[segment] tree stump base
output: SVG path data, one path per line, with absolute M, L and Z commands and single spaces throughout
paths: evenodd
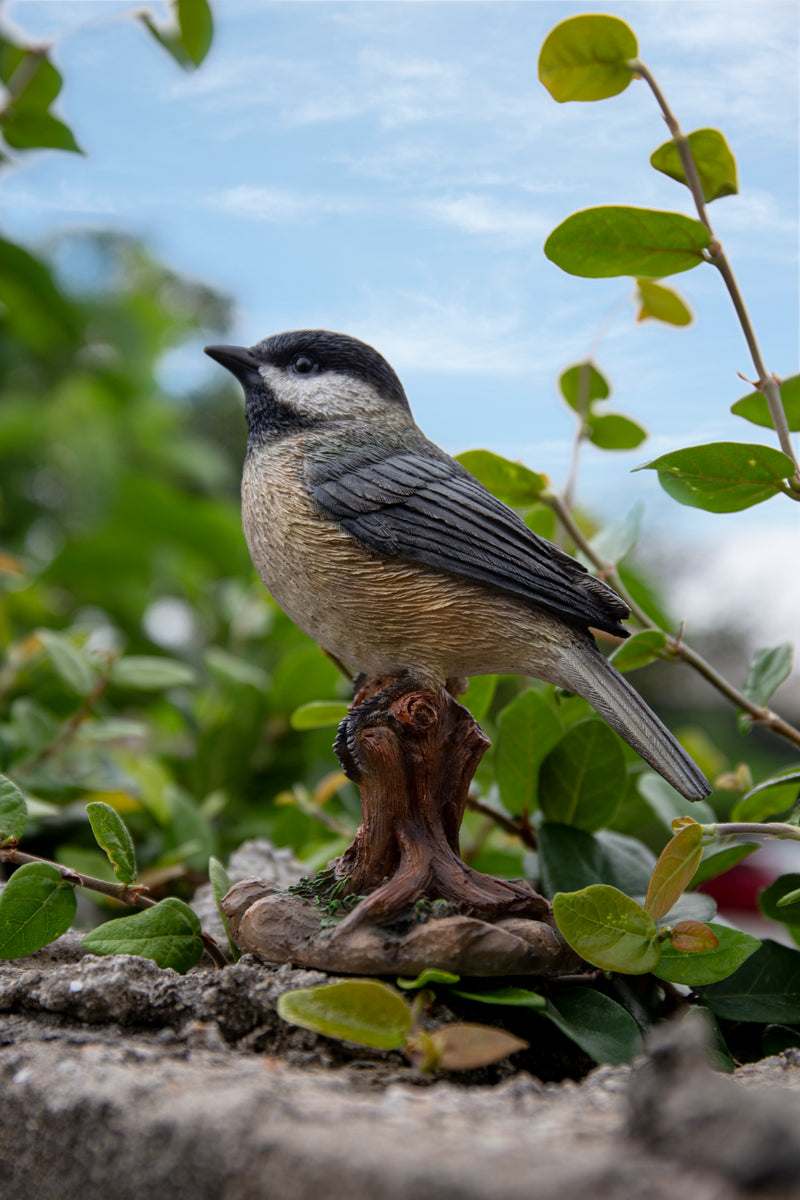
M 365 923 L 346 931 L 342 926 L 331 928 L 321 910 L 312 902 L 258 880 L 246 880 L 233 886 L 224 899 L 223 906 L 235 944 L 262 961 L 314 968 L 336 974 L 383 976 L 414 976 L 431 967 L 464 977 L 552 976 L 582 970 L 583 963 L 559 937 L 551 922 L 514 917 L 491 922 L 468 916 L 433 917 L 401 933 Z
M 471 780 L 489 741 L 472 716 L 445 688 L 436 693 L 413 688 L 403 679 L 374 679 L 359 690 L 336 738 L 335 749 L 345 774 L 360 787 L 363 820 L 350 847 L 314 880 L 288 894 L 256 881 L 245 881 L 230 890 L 223 904 L 237 945 L 270 962 L 287 962 L 355 974 L 415 973 L 429 966 L 470 975 L 546 974 L 574 968 L 578 961 L 556 934 L 551 905 L 525 882 L 502 880 L 473 871 L 460 857 L 458 840 Z

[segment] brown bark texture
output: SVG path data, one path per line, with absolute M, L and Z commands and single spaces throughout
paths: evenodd
M 462 861 L 459 852 L 459 832 L 473 775 L 490 742 L 470 713 L 444 688 L 437 693 L 421 691 L 397 680 L 387 686 L 379 679 L 361 689 L 337 736 L 336 751 L 345 772 L 360 788 L 363 820 L 350 847 L 331 864 L 338 879 L 346 880 L 346 893 L 365 897 L 339 927 L 340 934 L 364 922 L 385 922 L 401 915 L 422 898 L 452 902 L 464 914 L 493 921 L 511 915 L 551 921 L 551 905 L 526 883 L 500 880 L 475 871 Z

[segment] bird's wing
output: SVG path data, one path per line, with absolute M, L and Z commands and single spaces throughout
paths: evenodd
M 515 594 L 567 618 L 625 637 L 628 633 L 618 622 L 630 614 L 626 605 L 608 586 L 588 574 L 583 566 L 529 529 L 520 518 L 450 457 L 399 451 L 380 458 L 366 450 L 348 456 L 311 460 L 306 467 L 306 481 L 311 494 L 324 515 L 334 519 L 364 547 L 377 554 L 409 560 L 484 583 Z

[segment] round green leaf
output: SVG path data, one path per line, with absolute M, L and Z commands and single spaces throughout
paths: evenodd
M 556 101 L 592 101 L 611 97 L 623 91 L 635 76 L 627 60 L 635 59 L 638 53 L 637 41 L 632 31 L 623 21 L 611 16 L 590 14 L 571 17 L 557 25 L 547 37 L 540 52 L 538 67 L 538 78 Z
M 721 981 L 703 988 L 703 996 L 708 1006 L 717 1016 L 738 1021 L 795 1024 L 800 1022 L 800 952 L 767 939 L 733 974 Z
M 800 887 L 800 874 L 794 873 L 788 873 L 781 876 L 759 894 L 758 901 L 759 908 L 765 917 L 792 926 L 800 926 L 800 899 L 793 899 L 794 895 Z
M 619 646 L 610 657 L 617 671 L 624 672 L 638 669 L 659 657 L 659 652 L 663 650 L 666 643 L 666 636 L 661 630 L 643 630 L 633 635 Z
M 761 648 L 755 654 L 748 669 L 743 691 L 746 697 L 756 705 L 765 705 L 777 688 L 791 674 L 793 659 L 793 644 L 784 643 L 775 647 Z
M 706 203 L 738 192 L 736 163 L 723 135 L 715 129 L 705 128 L 691 132 L 688 136 L 688 142 Z M 651 155 L 650 162 L 655 169 L 686 185 L 686 177 L 675 140 L 670 140 L 662 145 Z
M 800 790 L 800 771 L 792 770 L 763 782 L 747 793 L 731 811 L 731 820 L 738 822 L 760 822 L 785 811 L 793 806 Z
M 522 463 L 510 460 L 489 451 L 479 449 L 465 452 L 457 456 L 457 460 L 494 495 L 510 506 L 516 508 L 525 508 L 536 503 L 541 493 L 548 485 L 547 476 L 532 471 Z
M 47 148 L 83 153 L 72 132 L 66 124 L 44 110 L 12 110 L 8 115 L 0 119 L 0 126 L 7 144 L 17 150 Z
M 559 386 L 562 394 L 568 405 L 576 411 L 584 413 L 588 412 L 594 401 L 607 399 L 610 394 L 610 385 L 598 369 L 590 362 L 586 361 L 567 368 L 559 377 Z
M 657 921 L 670 912 L 692 879 L 702 857 L 702 846 L 703 830 L 701 824 L 693 823 L 679 830 L 660 854 L 650 880 L 645 901 L 645 910 Z
M 81 695 L 87 695 L 94 685 L 96 676 L 95 670 L 83 652 L 64 634 L 45 629 L 37 630 L 36 636 L 43 646 L 56 672 L 70 689 Z
M 656 925 L 651 916 L 636 902 L 614 887 L 603 885 L 593 885 L 577 892 L 556 894 L 553 901 L 553 909 L 558 928 L 570 946 L 588 962 L 602 969 L 630 974 L 642 974 L 653 970 L 660 958 L 661 952 Z
M 60 937 L 70 926 L 75 915 L 76 905 L 74 886 L 66 881 L 55 866 L 43 862 L 23 865 L 16 870 L 0 894 L 0 959 L 13 959 L 30 954 Z
M 498 675 L 483 675 L 471 677 L 467 691 L 460 698 L 459 702 L 470 711 L 477 722 L 481 723 L 488 714 L 497 687 Z
M 193 669 L 185 663 L 165 657 L 153 656 L 127 656 L 115 662 L 110 674 L 111 682 L 120 687 L 138 690 L 160 690 L 180 686 L 190 686 L 196 682 L 196 675 Z
M 162 968 L 171 968 L 183 974 L 201 958 L 204 949 L 199 918 L 186 903 L 172 896 L 153 906 L 129 916 L 109 921 L 86 934 L 82 939 L 82 945 L 93 953 L 101 955 L 128 954 L 150 959 Z
M 640 445 L 647 437 L 647 431 L 636 422 L 626 416 L 614 413 L 598 414 L 592 413 L 587 420 L 588 439 L 599 448 L 607 450 L 630 450 Z
M 546 256 L 567 273 L 583 277 L 594 278 L 630 275 L 652 278 L 659 278 L 691 269 L 704 261 L 703 251 L 711 244 L 707 228 L 701 222 L 677 213 L 620 206 L 602 206 L 581 211 L 570 216 L 549 235 L 544 248 Z
M 122 818 L 111 806 L 103 802 L 95 801 L 86 805 L 86 811 L 97 843 L 106 854 L 113 867 L 117 880 L 124 884 L 132 884 L 137 878 L 137 869 L 135 851 L 132 838 Z
M 352 979 L 328 985 L 282 993 L 277 1002 L 277 1012 L 286 1022 L 332 1037 L 375 1048 L 394 1049 L 403 1046 L 412 1026 L 411 1011 L 406 1001 L 389 985 L 371 979 Z
M 649 318 L 655 319 L 677 326 L 685 326 L 692 322 L 692 313 L 679 295 L 673 289 L 667 288 L 650 280 L 642 278 L 637 280 L 637 286 L 640 309 L 637 315 L 637 321 L 641 322 Z
M 613 1000 L 601 993 L 588 988 L 571 988 L 551 996 L 542 1015 L 553 1022 L 563 1033 L 579 1046 L 598 1064 L 622 1065 L 629 1062 L 642 1052 L 642 1035 L 634 1019 L 627 1010 Z
M 652 970 L 656 976 L 666 981 L 691 987 L 708 985 L 726 978 L 737 970 L 743 962 L 758 950 L 761 944 L 758 938 L 723 925 L 711 924 L 711 928 L 718 940 L 718 945 L 707 950 L 689 952 L 676 950 L 667 940 L 662 946 L 661 960 Z
M 299 707 L 292 712 L 290 719 L 291 727 L 297 730 L 306 730 L 318 728 L 338 726 L 341 721 L 348 715 L 348 704 L 343 701 L 313 701 Z
M 27 820 L 27 806 L 24 798 L 18 787 L 4 775 L 0 775 L 0 845 L 9 842 L 18 842 L 23 835 Z
M 760 848 L 759 844 L 743 842 L 723 849 L 710 852 L 706 850 L 689 885 L 690 889 L 696 889 L 701 884 L 722 874 Z
M 539 805 L 547 820 L 574 826 L 592 832 L 609 823 L 625 794 L 627 779 L 623 750 L 618 739 L 611 729 L 599 718 L 589 718 L 572 726 L 542 762 L 539 774 Z
M 773 422 L 765 396 L 761 391 L 754 391 L 735 402 L 731 408 L 731 412 L 761 427 L 774 428 Z M 800 432 L 800 374 L 784 378 L 780 385 L 781 397 L 789 428 L 793 432 Z
M 607 830 L 592 835 L 576 827 L 544 821 L 538 830 L 538 851 L 542 890 L 545 896 L 552 897 L 556 892 L 582 889 L 593 884 L 610 884 L 631 896 L 644 895 L 657 858 L 640 840 Z
M 793 476 L 794 468 L 790 459 L 780 451 L 756 444 L 722 442 L 692 447 L 668 453 L 635 469 L 657 469 L 661 486 L 675 499 L 685 505 L 719 513 L 739 511 L 765 500 L 781 491 L 781 482 Z
M 535 808 L 540 765 L 547 754 L 563 735 L 563 726 L 553 705 L 540 693 L 530 689 L 514 699 L 500 714 L 498 722 L 499 728 L 495 760 L 496 777 L 504 804 L 513 812 L 518 813 Z

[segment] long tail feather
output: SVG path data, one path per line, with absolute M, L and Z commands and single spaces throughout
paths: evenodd
M 703 799 L 713 790 L 707 779 L 676 739 L 625 678 L 611 664 L 594 644 L 588 641 L 573 645 L 560 663 L 562 678 L 556 681 L 585 698 L 638 753 L 683 796 L 692 801 Z

